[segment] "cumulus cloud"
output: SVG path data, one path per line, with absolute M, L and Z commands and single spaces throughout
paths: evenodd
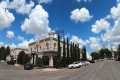
M 34 2 L 32 1 L 29 2 L 31 3 L 26 3 L 26 0 L 14 0 L 10 2 L 9 1 L 8 8 L 13 9 L 17 10 L 15 11 L 22 14 L 29 14 L 34 6 Z
M 38 0 L 39 5 L 40 4 L 45 3 L 46 4 L 52 2 L 52 0 Z
M 89 10 L 83 7 L 84 8 L 78 9 L 76 9 L 71 12 L 71 14 L 70 18 L 76 22 L 85 22 L 91 19 L 92 17 L 89 12 Z
M 112 16 L 112 17 L 116 19 L 116 18 L 120 18 L 120 3 L 118 3 L 117 6 L 112 7 L 110 12 Z
M 120 0 L 115 0 L 119 3 L 120 1 Z
M 102 46 L 100 42 L 100 39 L 95 37 L 90 37 L 89 39 L 89 43 L 91 48 L 94 49 L 98 50 L 101 49 Z
M 71 42 L 72 42 L 76 44 L 79 44 L 80 47 L 84 46 L 89 42 L 86 40 L 84 40 L 74 35 L 71 37 L 70 43 Z
M 110 24 L 107 20 L 103 19 L 99 19 L 101 20 L 97 20 L 93 26 L 92 24 L 92 28 L 91 31 L 95 33 L 98 33 L 102 31 L 103 30 L 105 30 L 109 28 L 110 26 Z
M 0 42 L 0 46 L 3 45 L 5 44 L 2 42 Z
M 13 31 L 7 31 L 6 36 L 8 39 L 11 39 L 15 37 L 15 35 Z
M 17 43 L 17 47 L 24 48 L 28 48 L 29 47 L 29 43 L 34 42 L 34 39 L 29 39 L 31 40 L 25 40 L 18 44 Z
M 22 41 L 26 40 L 23 38 L 25 37 L 20 36 L 17 36 L 17 40 Z
M 15 18 L 13 14 L 6 9 L 7 4 L 5 2 L 1 2 L 0 5 L 0 30 L 7 28 L 11 25 L 12 22 L 14 22 Z
M 120 38 L 120 20 L 116 20 L 115 23 L 111 29 L 105 33 L 104 34 L 104 38 L 102 39 L 106 38 L 104 39 L 111 41 L 112 43 L 112 44 L 116 45 L 120 44 L 120 40 L 119 42 Z M 108 38 L 107 39 L 107 37 L 108 37 Z
M 41 5 L 37 5 L 31 12 L 28 19 L 27 17 L 21 27 L 22 31 L 27 32 L 25 33 L 32 34 L 39 35 L 47 33 L 51 30 L 49 26 L 48 14 L 47 11 L 45 11 L 43 7 Z

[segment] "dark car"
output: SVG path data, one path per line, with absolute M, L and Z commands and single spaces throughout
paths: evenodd
M 24 66 L 24 70 L 32 70 L 33 69 L 33 65 L 31 64 L 25 64 Z
M 95 63 L 95 61 L 93 60 L 88 61 L 91 63 Z
M 16 64 L 15 63 L 15 61 L 13 60 L 9 61 L 7 61 L 7 64 L 12 65 Z

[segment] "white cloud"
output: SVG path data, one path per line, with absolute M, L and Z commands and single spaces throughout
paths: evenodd
M 105 33 L 101 35 L 101 37 L 104 43 L 109 43 L 111 48 L 114 47 L 115 49 L 118 45 L 119 43 L 120 45 L 120 40 L 119 42 L 120 38 L 120 13 L 119 15 L 120 11 L 120 3 L 119 2 L 120 0 L 115 0 L 117 1 L 117 5 L 112 7 L 110 10 L 110 14 L 108 14 L 105 18 L 105 19 L 112 20 L 113 21 L 111 27 L 112 28 L 108 28 Z
M 78 2 L 91 2 L 93 0 L 75 0 Z
M 108 42 L 111 48 L 114 46 L 114 48 L 118 46 L 120 43 L 120 19 L 116 19 L 114 20 L 113 18 L 114 25 L 113 23 L 113 27 L 109 29 L 102 35 L 101 36 L 101 37 L 103 41 L 103 42 L 108 44 Z
M 5 44 L 2 42 L 0 42 L 0 46 L 3 45 Z
M 3 9 L 7 8 L 7 2 L 5 1 L 1 1 L 0 4 L 0 8 L 4 8 Z
M 76 9 L 71 12 L 71 14 L 70 18 L 76 22 L 77 22 L 81 21 L 79 22 L 85 22 L 91 19 L 92 17 L 89 12 L 89 10 L 83 7 L 84 8 L 78 9 Z
M 91 48 L 94 49 L 98 50 L 101 49 L 102 45 L 100 42 L 100 39 L 95 37 L 90 37 L 89 39 L 89 43 Z
M 89 42 L 87 40 L 83 40 L 83 39 L 76 37 L 78 36 L 73 35 L 71 38 L 70 42 L 72 42 L 76 44 L 79 44 L 80 47 L 84 46 Z
M 18 44 L 17 43 L 17 47 L 26 48 L 30 47 L 29 46 L 29 43 L 34 42 L 34 39 L 29 39 L 31 40 L 25 40 Z
M 119 3 L 120 1 L 120 0 L 115 0 Z
M 7 31 L 6 36 L 8 39 L 11 39 L 15 37 L 15 35 L 13 31 Z
M 45 11 L 43 7 L 41 5 L 37 5 L 32 11 L 29 16 L 29 18 L 26 18 L 24 22 L 21 27 L 22 31 L 27 32 L 25 33 L 32 34 L 39 35 L 47 33 L 51 30 L 49 26 L 48 14 L 47 11 Z
M 120 3 L 118 3 L 117 6 L 112 7 L 110 12 L 112 16 L 112 17 L 116 19 L 116 18 L 120 18 Z
M 14 15 L 6 9 L 7 4 L 5 2 L 1 2 L 0 5 L 0 30 L 7 28 L 8 28 L 15 19 Z
M 11 49 L 12 48 L 16 48 L 17 46 L 17 45 L 13 43 L 9 45 Z M 8 46 L 7 44 L 6 46 Z
M 91 31 L 95 33 L 98 33 L 102 31 L 103 30 L 107 30 L 110 26 L 110 24 L 107 20 L 103 19 L 99 19 L 101 20 L 97 20 L 93 26 L 92 24 L 92 28 Z
M 120 40 L 119 42 L 120 38 L 120 20 L 116 20 L 114 25 L 112 29 L 110 31 L 105 33 L 105 35 L 110 36 L 110 42 L 111 40 L 113 44 L 120 44 Z
M 22 14 L 29 14 L 34 6 L 34 2 L 32 1 L 31 0 L 29 4 L 25 2 L 27 1 L 25 0 L 14 0 L 10 2 L 9 1 L 8 8 L 13 9 L 17 10 L 15 11 Z
M 22 41 L 26 40 L 23 38 L 25 37 L 20 36 L 17 36 L 17 40 Z
M 52 0 L 38 0 L 39 5 L 40 4 L 45 3 L 46 4 L 52 2 Z

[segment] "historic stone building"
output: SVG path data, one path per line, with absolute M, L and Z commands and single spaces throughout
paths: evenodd
M 58 41 L 56 37 L 55 39 L 55 36 L 56 34 L 52 32 L 53 33 L 49 33 L 49 37 L 45 38 L 46 39 L 39 40 L 35 42 L 29 44 L 29 49 L 30 49 L 32 54 L 37 55 L 37 56 L 42 58 L 43 56 L 47 56 L 49 59 L 49 65 L 48 63 L 49 67 L 53 67 L 54 66 L 53 61 L 54 63 L 53 58 L 53 57 L 57 55 L 58 49 Z M 64 43 L 60 42 L 61 50 L 61 54 L 63 52 L 62 49 L 63 44 Z M 37 60 L 33 60 L 33 63 L 35 63 L 35 61 Z M 36 59 L 36 55 L 35 58 Z
M 31 53 L 32 53 L 33 56 L 34 54 L 34 59 L 31 60 L 34 65 L 36 62 L 36 58 L 42 57 L 41 58 L 44 56 L 47 56 L 49 59 L 49 64 L 48 62 L 49 67 L 53 67 L 54 66 L 54 62 L 53 59 L 55 55 L 56 57 L 58 50 L 58 41 L 57 37 L 55 37 L 56 34 L 52 32 L 50 34 L 49 32 L 49 37 L 36 41 L 29 44 L 29 48 Z M 60 46 L 61 50 L 60 48 L 61 52 L 61 56 L 63 56 L 62 52 L 63 54 L 63 48 L 62 50 L 63 46 L 63 41 L 60 41 Z M 65 46 L 66 49 L 65 50 L 67 54 L 67 43 Z M 80 59 L 82 57 L 81 53 L 80 55 Z
M 30 51 L 28 50 L 30 49 L 20 48 L 11 48 L 10 51 L 10 56 L 11 56 L 15 59 L 13 60 L 17 60 L 17 58 L 20 52 L 23 51 L 27 54 L 31 55 Z

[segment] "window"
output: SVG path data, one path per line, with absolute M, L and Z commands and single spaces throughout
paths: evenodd
M 49 43 L 46 43 L 46 48 L 49 49 Z
M 41 45 L 39 48 L 41 49 Z
M 54 43 L 54 50 L 56 47 L 56 43 Z

